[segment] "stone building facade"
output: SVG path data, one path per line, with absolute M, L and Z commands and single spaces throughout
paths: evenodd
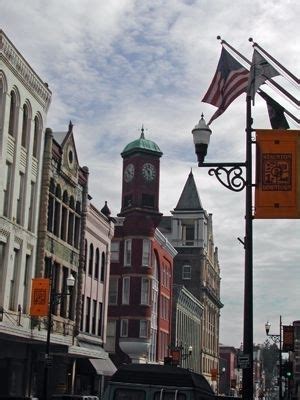
M 220 268 L 218 258 L 218 249 L 214 245 L 212 219 L 212 215 L 207 213 L 202 206 L 195 182 L 192 172 L 190 172 L 176 207 L 172 212 L 172 216 L 163 217 L 159 227 L 163 233 L 170 241 L 178 253 L 174 260 L 174 283 L 183 286 L 199 300 L 203 307 L 203 311 L 201 319 L 200 357 L 201 363 L 201 372 L 211 383 L 213 387 L 217 384 L 214 378 L 215 371 L 218 371 L 219 349 L 219 328 L 220 310 L 223 306 L 220 299 Z

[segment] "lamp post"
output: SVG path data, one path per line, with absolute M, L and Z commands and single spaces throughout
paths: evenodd
M 192 356 L 193 351 L 193 347 L 191 345 L 187 347 L 187 352 L 185 352 L 185 348 L 182 344 L 174 346 L 170 345 L 168 346 L 170 351 L 171 357 L 171 361 L 172 365 L 178 365 L 182 366 L 182 361 L 187 359 Z
M 280 315 L 279 334 L 269 334 L 271 325 L 267 320 L 265 327 L 266 334 L 274 343 L 278 345 L 279 353 L 279 369 L 278 373 L 279 377 L 278 381 L 279 387 L 279 400 L 282 400 L 283 396 L 282 389 L 282 318 Z
M 46 400 L 48 399 L 48 370 L 52 363 L 52 359 L 50 356 L 50 339 L 52 324 L 52 316 L 54 309 L 54 305 L 59 304 L 64 296 L 67 296 L 71 294 L 71 290 L 75 284 L 75 279 L 73 275 L 69 274 L 66 281 L 67 287 L 67 292 L 58 293 L 54 291 L 53 285 L 51 280 L 50 299 L 48 307 L 47 326 L 46 350 L 45 355 L 44 377 L 43 388 L 43 399 Z
M 212 131 L 206 124 L 202 114 L 201 118 L 199 122 L 192 131 L 199 167 L 209 167 L 209 175 L 215 175 L 219 182 L 228 189 L 235 192 L 241 192 L 245 187 L 245 234 L 244 241 L 240 240 L 244 247 L 245 253 L 244 276 L 244 309 L 243 332 L 243 346 L 245 362 L 243 368 L 243 377 L 242 394 L 243 400 L 253 400 L 253 245 L 252 200 L 252 143 L 253 145 L 252 134 L 251 99 L 247 94 L 246 101 L 247 108 L 246 123 L 246 162 L 204 162 Z M 243 175 L 243 167 L 245 170 L 245 178 Z

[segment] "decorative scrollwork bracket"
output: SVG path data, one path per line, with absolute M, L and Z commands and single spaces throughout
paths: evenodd
M 200 167 L 208 167 L 209 169 L 208 174 L 211 176 L 215 175 L 218 180 L 223 186 L 232 191 L 239 192 L 245 188 L 246 184 L 246 180 L 243 175 L 243 167 L 246 167 L 246 163 L 201 163 Z

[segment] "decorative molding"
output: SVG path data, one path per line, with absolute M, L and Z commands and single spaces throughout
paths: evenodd
M 5 35 L 3 31 L 0 30 L 0 59 L 3 59 L 14 72 L 24 83 L 32 94 L 39 102 L 41 104 L 45 111 L 47 111 L 50 105 L 51 99 L 51 92 L 48 88 L 48 85 L 41 80 L 30 66 Z

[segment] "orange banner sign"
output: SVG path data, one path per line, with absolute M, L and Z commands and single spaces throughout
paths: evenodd
M 254 218 L 268 218 L 272 219 L 285 218 L 300 218 L 300 131 L 292 130 L 256 130 L 256 137 L 257 150 L 256 163 L 255 211 Z
M 49 300 L 50 280 L 45 278 L 33 278 L 32 281 L 31 303 L 30 312 L 30 316 L 47 316 L 48 312 Z

